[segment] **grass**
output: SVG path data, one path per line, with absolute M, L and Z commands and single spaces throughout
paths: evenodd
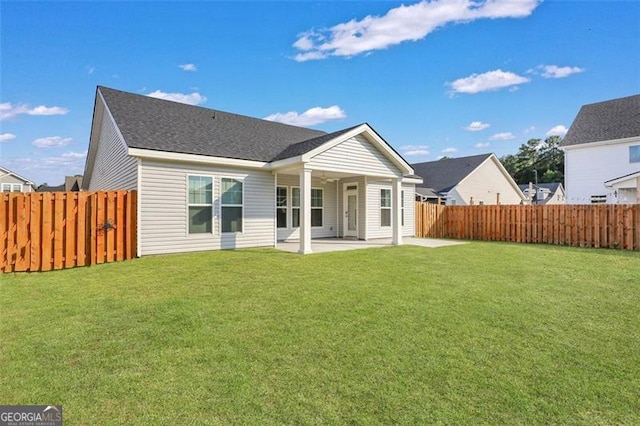
M 405 246 L 303 256 L 270 250 L 246 250 L 149 257 L 127 262 L 45 273 L 0 276 L 0 404 L 64 404 L 65 424 L 434 424 L 640 424 L 640 257 L 637 253 L 494 243 L 474 243 L 435 249 Z

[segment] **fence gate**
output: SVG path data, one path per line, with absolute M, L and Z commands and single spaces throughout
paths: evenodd
M 96 192 L 60 192 L 4 193 L 0 194 L 0 268 L 1 272 L 36 271 L 44 271 L 132 259 L 136 256 L 137 202 L 137 191 L 98 191 Z

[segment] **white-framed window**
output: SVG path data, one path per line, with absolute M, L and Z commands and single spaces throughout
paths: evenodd
M 630 146 L 629 149 L 629 162 L 632 163 L 640 163 L 640 145 L 636 145 L 634 146 Z
M 291 224 L 292 228 L 300 228 L 300 191 L 299 187 L 291 187 L 291 218 L 292 222 Z
M 22 184 L 16 183 L 2 183 L 2 192 L 22 192 Z
M 384 227 L 391 226 L 391 189 L 381 189 L 380 194 L 380 226 Z
M 605 195 L 592 195 L 590 198 L 591 205 L 592 204 L 599 204 L 606 203 L 607 199 L 607 196 Z
M 401 225 L 404 226 L 405 224 L 405 192 L 403 189 L 401 192 Z
M 208 233 L 212 233 L 213 227 L 213 217 L 212 213 L 213 209 L 213 178 L 209 176 L 190 175 L 188 178 L 188 230 L 189 234 Z
M 243 180 L 238 178 L 222 177 L 220 183 L 220 210 L 221 232 L 226 233 L 243 232 Z
M 311 227 L 322 227 L 323 225 L 324 208 L 323 189 L 321 188 L 311 188 Z M 292 228 L 296 228 L 300 227 L 300 191 L 299 187 L 291 187 L 291 206 Z
M 323 188 L 311 188 L 311 227 L 323 227 Z
M 287 228 L 287 204 L 288 194 L 287 187 L 283 186 L 278 186 L 276 190 L 276 214 L 277 228 Z

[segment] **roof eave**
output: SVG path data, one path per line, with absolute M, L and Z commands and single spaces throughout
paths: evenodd
M 128 154 L 133 157 L 149 159 L 178 161 L 185 162 L 192 162 L 196 163 L 221 165 L 259 169 L 271 169 L 270 163 L 263 161 L 248 160 L 242 159 L 193 154 L 171 152 L 138 148 L 128 148 Z
M 640 135 L 624 138 L 609 140 L 595 141 L 591 142 L 579 143 L 568 145 L 559 146 L 559 148 L 565 151 L 575 149 L 588 148 L 602 146 L 619 144 L 628 143 L 640 142 Z

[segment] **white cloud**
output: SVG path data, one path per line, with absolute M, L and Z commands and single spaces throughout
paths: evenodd
M 491 136 L 490 139 L 493 140 L 501 140 L 505 141 L 506 140 L 510 140 L 515 139 L 515 136 L 510 132 L 501 132 L 503 133 L 498 133 Z
M 25 157 L 9 157 L 3 160 L 4 165 L 11 169 L 40 183 L 46 182 L 50 184 L 56 184 L 64 182 L 64 176 L 82 173 L 84 167 L 87 151 L 82 152 L 66 152 L 60 155 L 44 157 L 35 156 Z
M 0 134 L 0 142 L 5 142 L 16 138 L 16 135 L 11 133 L 2 133 L 4 134 Z
M 541 75 L 545 78 L 564 78 L 574 74 L 580 73 L 586 70 L 583 68 L 566 66 L 564 67 L 560 67 L 556 65 L 541 65 L 536 68 L 542 71 Z
M 488 0 L 484 1 L 462 0 L 424 0 L 409 6 L 404 5 L 391 9 L 383 16 L 368 15 L 360 20 L 353 20 L 338 24 L 330 28 L 308 31 L 300 35 L 292 46 L 300 51 L 294 58 L 298 62 L 335 56 L 347 57 L 388 48 L 406 41 L 419 41 L 435 30 L 448 24 L 470 22 L 478 19 L 519 18 L 529 16 L 540 3 L 540 0 Z
M 85 69 L 87 70 L 87 74 L 90 75 L 91 75 L 95 72 L 95 68 L 92 66 L 86 66 Z
M 35 116 L 50 115 L 63 115 L 68 113 L 68 109 L 66 108 L 56 106 L 48 107 L 41 105 L 31 109 L 26 104 L 15 105 L 8 103 L 2 103 L 0 106 L 0 121 L 12 118 L 20 114 L 26 114 Z
M 448 83 L 454 93 L 463 93 L 474 94 L 482 92 L 498 90 L 504 88 L 517 89 L 517 85 L 527 83 L 531 81 L 529 78 L 521 76 L 511 72 L 506 72 L 500 69 L 492 71 L 486 72 L 482 74 L 473 74 L 467 77 L 458 79 L 451 83 Z
M 527 134 L 532 132 L 536 130 L 536 128 L 535 126 L 531 126 L 529 127 L 524 129 L 523 132 L 525 134 Z
M 338 105 L 334 105 L 327 108 L 315 107 L 309 109 L 301 114 L 293 111 L 282 113 L 274 113 L 264 118 L 266 120 L 299 126 L 311 126 L 332 120 L 342 119 L 346 117 L 346 113 Z
M 425 145 L 408 145 L 406 146 L 402 146 L 401 149 L 403 153 L 404 156 L 425 156 L 430 154 L 429 147 Z
M 481 122 L 482 121 L 472 121 L 468 126 L 464 127 L 465 130 L 472 131 L 480 131 L 490 127 L 490 124 Z
M 176 93 L 168 93 L 157 90 L 153 92 L 146 95 L 147 96 L 160 99 L 168 100 L 191 105 L 197 105 L 204 102 L 208 99 L 197 92 L 194 92 L 190 94 Z
M 61 115 L 64 115 L 68 113 L 68 109 L 66 108 L 54 106 L 55 107 L 47 107 L 42 105 L 26 111 L 27 114 L 37 116 Z
M 72 142 L 72 138 L 65 138 L 58 136 L 39 138 L 32 141 L 33 145 L 39 148 L 46 148 L 67 146 Z
M 490 143 L 488 142 L 484 142 L 486 143 L 479 142 L 474 145 L 474 148 L 480 149 L 485 148 L 490 146 Z
M 28 109 L 26 105 L 14 105 L 10 103 L 0 103 L 0 120 L 4 120 L 12 118 L 20 114 L 27 113 Z
M 567 128 L 563 125 L 557 125 L 552 128 L 546 132 L 546 136 L 563 136 L 568 132 L 568 128 Z
M 42 160 L 42 165 L 46 167 L 47 166 L 74 167 L 79 167 L 83 165 L 87 155 L 87 151 L 82 152 L 67 152 L 62 154 L 58 156 L 47 157 Z
M 456 148 L 452 147 L 447 147 L 440 152 L 444 154 L 454 153 L 458 151 Z
M 177 66 L 182 69 L 184 71 L 194 72 L 197 71 L 197 68 L 195 64 L 190 63 L 188 64 L 182 64 Z

